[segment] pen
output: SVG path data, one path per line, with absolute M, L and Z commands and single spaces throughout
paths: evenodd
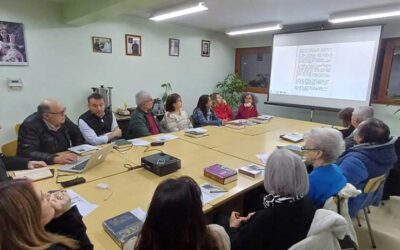
M 218 193 L 229 192 L 227 190 L 211 190 L 210 193 Z

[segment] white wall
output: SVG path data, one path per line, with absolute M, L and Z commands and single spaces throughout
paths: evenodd
M 134 94 L 141 89 L 147 90 L 156 97 L 161 96 L 162 92 L 161 83 L 171 82 L 174 91 L 182 94 L 185 111 L 191 112 L 201 94 L 212 92 L 217 82 L 223 80 L 227 74 L 234 71 L 234 49 L 232 43 L 225 34 L 211 32 L 163 23 L 155 23 L 142 19 L 124 16 L 79 27 L 67 26 L 59 22 L 59 5 L 43 1 L 21 0 L 10 0 L 1 2 L 0 20 L 24 23 L 29 66 L 0 66 L 0 124 L 4 127 L 0 132 L 0 145 L 15 138 L 14 125 L 21 122 L 28 115 L 34 112 L 40 100 L 46 97 L 57 97 L 66 105 L 68 116 L 75 121 L 86 108 L 86 98 L 91 92 L 90 87 L 102 85 L 113 87 L 113 108 L 121 107 L 126 101 L 129 106 L 134 106 Z M 125 34 L 142 35 L 142 57 L 125 56 L 124 38 Z M 91 36 L 112 37 L 113 54 L 92 53 Z M 180 38 L 180 57 L 172 57 L 168 55 L 168 38 Z M 22 91 L 9 91 L 6 86 L 6 77 L 22 78 L 24 86 Z M 200 56 L 201 39 L 211 40 L 211 54 L 209 58 Z
M 304 120 L 309 120 L 310 116 L 310 110 L 277 106 L 263 104 L 268 95 L 258 94 L 259 102 L 258 108 L 259 112 L 272 115 Z M 375 111 L 375 117 L 381 119 L 388 124 L 393 135 L 400 135 L 400 114 L 393 115 L 394 113 L 400 106 L 392 106 L 373 104 L 372 105 Z M 268 46 L 272 46 L 273 42 L 273 35 L 264 34 L 262 35 L 256 35 L 238 38 L 234 38 L 234 42 L 235 48 L 257 47 Z M 337 114 L 333 112 L 321 111 L 315 111 L 313 121 L 322 123 L 339 125 L 340 121 L 336 118 Z M 382 34 L 382 38 L 400 37 L 400 21 L 396 21 L 384 26 Z

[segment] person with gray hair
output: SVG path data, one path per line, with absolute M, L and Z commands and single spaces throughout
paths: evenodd
M 241 100 L 241 104 L 238 110 L 236 117 L 236 119 L 246 119 L 259 116 L 258 115 L 258 113 L 256 105 L 258 101 L 257 97 L 252 93 L 247 92 L 242 94 L 240 100 Z
M 137 107 L 132 114 L 129 124 L 127 134 L 129 138 L 136 138 L 145 136 L 154 135 L 164 132 L 163 128 L 160 125 L 158 121 L 152 112 L 153 103 L 153 99 L 151 95 L 147 92 L 142 90 L 135 95 L 135 99 Z
M 356 144 L 354 137 L 356 133 L 358 126 L 359 128 L 360 123 L 368 119 L 369 118 L 373 118 L 374 116 L 374 111 L 372 107 L 368 106 L 361 106 L 357 107 L 353 110 L 351 120 L 351 124 L 355 129 L 349 136 L 345 138 L 345 140 L 346 150 L 352 147 Z
M 69 152 L 65 152 L 68 148 L 83 144 L 84 140 L 78 126 L 71 121 L 66 115 L 66 108 L 60 101 L 53 99 L 44 99 L 37 108 L 37 111 L 26 118 L 21 125 L 19 130 L 17 152 L 17 156 L 45 162 L 48 164 L 68 164 L 76 162 L 78 159 L 77 155 Z
M 264 187 L 268 193 L 264 198 L 263 204 L 264 208 L 243 217 L 237 212 L 232 212 L 229 223 L 229 228 L 228 232 L 231 240 L 231 250 L 242 249 L 262 250 L 267 249 L 288 249 L 293 245 L 306 237 L 315 213 L 316 209 L 312 201 L 306 196 L 309 186 L 307 171 L 300 157 L 286 149 L 277 149 L 272 152 L 267 161 L 264 174 Z
M 342 138 L 342 135 L 338 130 L 330 128 L 314 128 L 305 135 L 305 146 L 302 148 L 305 152 L 305 156 L 306 162 L 314 167 L 313 171 L 309 174 L 310 188 L 308 195 L 314 202 L 318 208 L 322 208 L 326 200 L 336 194 L 346 185 L 347 181 L 339 167 L 334 163 L 344 150 L 344 142 Z

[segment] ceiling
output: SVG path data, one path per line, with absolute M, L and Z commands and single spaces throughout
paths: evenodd
M 400 0 L 203 0 L 208 8 L 208 11 L 198 13 L 173 19 L 169 22 L 205 29 L 219 31 L 223 31 L 232 28 L 266 22 L 281 21 L 283 25 L 327 21 L 330 14 L 336 12 L 364 8 L 374 8 L 372 7 L 393 4 L 400 4 Z M 147 18 L 153 10 L 165 8 L 165 2 L 171 2 L 170 6 L 183 1 L 175 0 L 170 1 L 162 0 L 146 0 L 146 2 L 153 2 L 155 3 L 152 9 L 143 9 L 139 12 L 136 10 L 127 10 L 125 14 L 143 17 Z
M 310 23 L 326 22 L 330 14 L 337 12 L 362 9 L 367 9 L 385 5 L 400 4 L 400 0 L 203 0 L 208 8 L 208 11 L 175 18 L 164 22 L 168 22 L 198 28 L 223 32 L 231 28 L 235 28 L 255 24 L 269 22 L 282 22 L 283 25 L 290 25 Z M 129 3 L 126 8 L 122 9 L 119 14 L 130 15 L 143 18 L 148 18 L 153 12 L 184 3 L 197 1 L 185 0 L 116 0 L 113 2 L 122 2 Z M 394 18 L 365 22 L 359 24 L 371 24 L 375 23 L 384 24 L 400 18 Z M 63 3 L 66 5 L 72 3 L 79 3 L 79 1 L 73 0 L 43 0 Z M 95 0 L 79 0 L 83 2 L 90 2 Z

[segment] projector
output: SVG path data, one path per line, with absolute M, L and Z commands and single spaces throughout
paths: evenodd
M 164 176 L 171 173 L 176 171 L 181 168 L 181 160 L 167 154 L 163 153 L 158 153 L 156 154 L 155 154 L 144 157 L 141 158 L 141 164 L 144 168 L 153 173 L 159 176 Z

